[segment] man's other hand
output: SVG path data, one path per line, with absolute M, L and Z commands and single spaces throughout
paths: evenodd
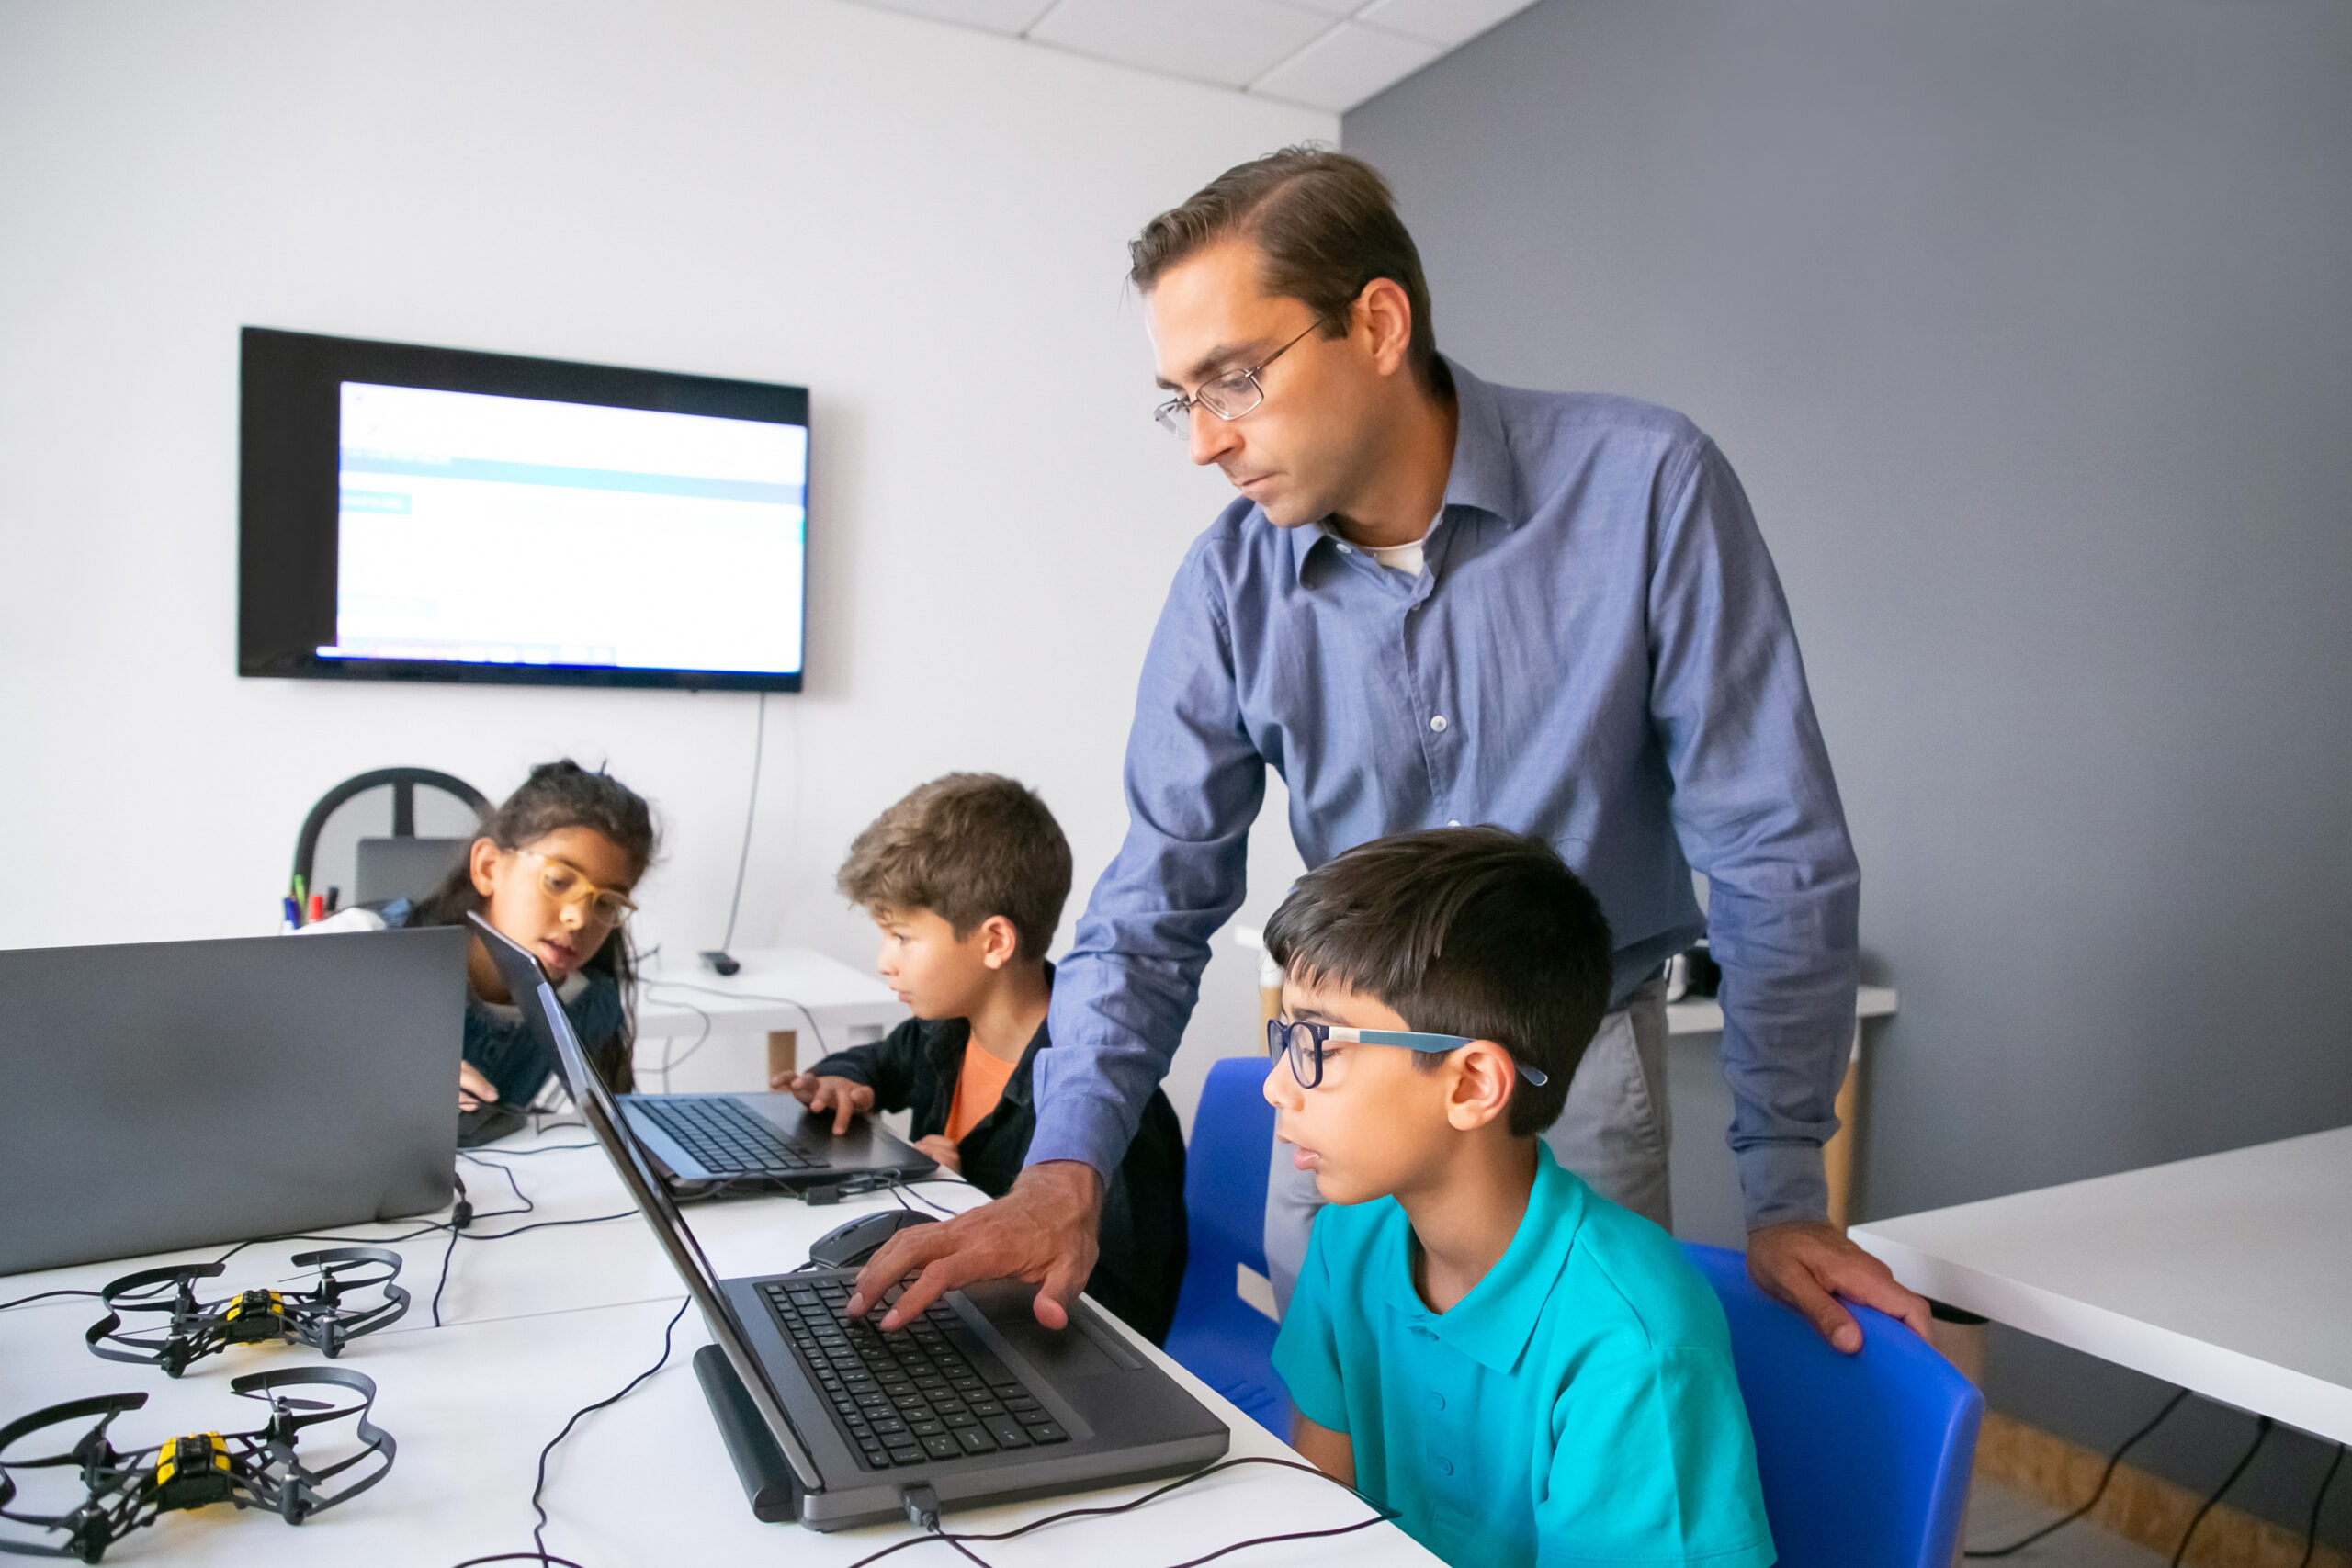
M 1033 1307 L 1038 1322 L 1051 1330 L 1067 1327 L 1070 1304 L 1084 1287 L 1096 1262 L 1102 1182 L 1092 1168 L 1080 1161 L 1051 1161 L 1026 1168 L 1005 1197 L 938 1224 L 915 1226 L 898 1232 L 860 1271 L 846 1309 L 854 1316 L 866 1313 L 890 1285 L 910 1274 L 917 1275 L 881 1320 L 886 1332 L 913 1318 L 949 1290 L 985 1280 L 1019 1279 L 1041 1285 Z
M 1929 1306 L 1926 1299 L 1897 1283 L 1887 1266 L 1825 1222 L 1799 1222 L 1764 1227 L 1749 1233 L 1747 1258 L 1750 1276 L 1765 1292 L 1800 1312 L 1836 1349 L 1851 1354 L 1862 1348 L 1861 1328 L 1839 1299 L 1859 1303 L 1900 1319 L 1924 1338 L 1928 1336 Z

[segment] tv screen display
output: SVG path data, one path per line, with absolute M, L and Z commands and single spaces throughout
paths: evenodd
M 803 672 L 808 435 L 806 389 L 251 329 L 244 332 L 240 671 L 251 675 L 798 690 Z

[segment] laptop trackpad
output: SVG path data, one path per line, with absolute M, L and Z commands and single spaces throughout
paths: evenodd
M 972 1284 L 960 1291 L 1015 1351 L 1051 1381 L 1117 1373 L 1140 1365 L 1124 1345 L 1102 1343 L 1102 1333 L 1081 1314 L 1074 1314 L 1072 1327 L 1060 1331 L 1048 1330 L 1035 1321 L 1033 1307 L 1036 1286 L 1015 1279 Z

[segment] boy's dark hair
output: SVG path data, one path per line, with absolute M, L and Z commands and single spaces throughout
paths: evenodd
M 1534 1136 L 1560 1115 L 1571 1077 L 1611 1001 L 1613 943 L 1598 899 L 1547 843 L 1493 826 L 1420 831 L 1376 840 L 1348 851 L 1302 877 L 1276 910 L 1263 933 L 1270 956 L 1305 983 L 1339 985 L 1376 998 L 1401 1015 L 1412 1029 L 1493 1041 L 1548 1077 L 1542 1088 L 1514 1077 L 1507 1128 L 1513 1136 Z M 1442 1057 L 1415 1054 L 1430 1066 Z
M 1014 780 L 996 774 L 956 773 L 922 784 L 887 809 L 854 840 L 837 877 L 837 887 L 850 900 L 869 909 L 929 910 L 948 922 L 960 941 L 992 915 L 1008 919 L 1017 934 L 1016 956 L 1023 962 L 1040 962 L 1055 933 L 1072 880 L 1072 855 L 1061 829 L 1040 797 Z
M 482 822 L 479 832 L 505 850 L 514 850 L 558 830 L 573 828 L 591 829 L 614 843 L 632 863 L 634 877 L 641 877 L 659 852 L 659 831 L 647 801 L 601 770 L 591 773 L 569 758 L 535 766 L 524 783 Z M 616 1093 L 633 1089 L 634 969 L 625 931 L 615 931 L 582 968 L 610 975 L 620 993 L 623 1020 L 616 1043 L 591 1045 L 591 1057 Z M 435 891 L 418 903 L 413 920 L 421 925 L 454 925 L 487 901 L 473 886 L 469 858 L 461 861 Z
M 1405 289 L 1412 315 L 1408 357 L 1418 383 L 1433 396 L 1451 396 L 1451 379 L 1437 356 L 1429 293 L 1417 247 L 1395 209 L 1392 192 L 1382 175 L 1361 158 L 1303 143 L 1229 169 L 1179 206 L 1151 220 L 1130 245 L 1130 280 L 1139 291 L 1148 292 L 1167 270 L 1221 240 L 1235 236 L 1254 243 L 1262 256 L 1262 286 L 1270 295 L 1299 299 L 1316 311 L 1326 337 L 1343 336 L 1350 329 L 1352 304 L 1370 282 L 1385 276 Z

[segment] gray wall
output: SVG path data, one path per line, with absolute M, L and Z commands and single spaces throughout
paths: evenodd
M 1530 386 L 1625 391 L 1683 409 L 1718 439 L 1748 484 L 1786 582 L 1864 867 L 1867 973 L 1901 988 L 1902 1015 L 1875 1032 L 1861 1212 L 1885 1215 L 2352 1122 L 2348 795 L 2352 764 L 2352 10 L 2336 0 L 1950 0 L 1932 6 L 1834 0 L 1549 0 L 1345 118 L 1344 142 L 1390 174 L 1430 265 L 1440 344 L 1486 377 Z M 2089 1442 L 2119 1438 L 2159 1402 L 2153 1385 L 2041 1346 L 2006 1339 L 1995 1347 L 1994 1403 Z M 2248 1477 L 2240 1499 L 2298 1522 L 2324 1459 L 2314 1444 L 2287 1441 Z M 2216 1481 L 2251 1421 L 2205 1409 L 2154 1461 L 2191 1483 Z M 2335 1533 L 2352 1534 L 2352 1498 L 2336 1497 Z

